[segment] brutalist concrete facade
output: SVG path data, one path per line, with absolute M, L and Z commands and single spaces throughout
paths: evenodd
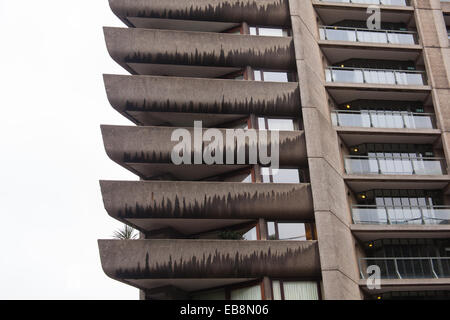
M 416 280 L 398 273 L 398 278 L 383 278 L 381 288 L 370 291 L 360 262 L 369 256 L 368 248 L 381 239 L 450 239 L 448 211 L 438 209 L 441 223 L 427 223 L 422 211 L 422 223 L 359 223 L 355 219 L 356 206 L 371 190 L 418 190 L 440 194 L 442 208 L 450 204 L 450 63 L 448 28 L 450 29 L 450 4 L 438 0 L 379 1 L 383 32 L 379 31 L 377 40 L 366 36 L 370 31 L 358 25 L 366 22 L 368 5 L 357 1 L 326 1 L 326 0 L 109 0 L 111 8 L 128 28 L 104 28 L 107 47 L 112 58 L 132 75 L 104 75 L 106 90 L 111 106 L 137 125 L 135 127 L 101 126 L 107 155 L 142 180 L 138 182 L 101 181 L 103 198 L 108 215 L 141 231 L 141 240 L 99 240 L 102 264 L 107 276 L 141 289 L 143 299 L 190 299 L 193 293 L 246 283 L 260 283 L 263 299 L 276 299 L 273 280 L 317 281 L 320 299 L 363 299 L 394 292 L 444 292 L 450 290 L 450 278 L 444 269 Z M 202 121 L 204 128 L 216 128 L 223 132 L 244 120 L 249 128 L 264 130 L 258 127 L 258 117 L 296 119 L 294 130 L 280 130 L 280 168 L 299 168 L 303 173 L 300 183 L 265 183 L 261 177 L 262 165 L 173 165 L 170 156 L 175 144 L 170 135 L 178 127 L 192 131 L 194 121 Z M 429 145 L 441 171 L 352 172 L 352 157 L 368 145 Z M 418 102 L 433 118 L 433 125 L 412 126 L 405 120 L 402 126 L 339 124 L 340 107 L 351 109 L 354 101 Z M 267 221 L 307 222 L 310 235 L 306 241 L 278 241 L 270 239 Z M 257 225 L 258 241 L 220 240 L 208 233 Z M 255 70 L 290 73 L 289 82 L 255 81 Z M 395 81 L 386 80 L 387 68 L 374 68 L 370 63 L 415 64 L 405 71 L 392 71 Z M 289 30 L 283 37 L 250 35 L 251 27 Z M 251 170 L 251 184 L 231 179 L 236 172 Z M 361 72 L 363 78 L 339 78 L 340 72 Z M 347 34 L 334 36 L 326 30 L 341 31 Z M 368 80 L 368 74 L 377 73 L 377 81 Z M 430 262 L 448 263 L 445 257 Z M 420 72 L 421 81 L 410 80 Z M 386 42 L 379 39 L 380 33 L 386 34 Z

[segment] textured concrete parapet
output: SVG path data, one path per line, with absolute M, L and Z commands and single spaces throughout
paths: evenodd
M 301 109 L 300 97 L 298 83 L 284 83 L 209 79 L 145 76 L 134 76 L 104 75 L 104 79 L 107 95 L 112 106 L 121 113 L 128 112 L 172 112 L 195 113 L 236 114 L 252 114 L 272 116 L 298 116 Z
M 320 275 L 320 266 L 317 242 L 313 241 L 230 241 L 222 240 L 218 241 L 206 240 L 133 240 L 129 241 L 107 240 L 100 240 L 99 244 L 101 260 L 104 272 L 110 277 L 117 280 L 172 279 L 191 279 L 258 278 L 266 276 L 276 278 L 288 278 L 311 277 Z
M 245 21 L 250 24 L 261 25 L 285 26 L 290 24 L 288 0 L 154 0 L 150 1 L 146 0 L 110 0 L 110 6 L 113 12 L 129 26 L 133 26 L 128 19 L 133 17 L 144 18 L 171 19 L 188 20 L 230 22 L 241 23 Z
M 256 68 L 264 68 L 286 70 L 295 69 L 294 47 L 291 37 L 261 37 L 257 36 L 177 31 L 138 29 L 116 28 L 105 27 L 104 32 L 108 50 L 112 58 L 126 69 L 132 71 L 128 64 L 158 64 L 181 65 L 213 67 L 233 67 L 242 68 L 248 66 Z
M 309 184 L 254 184 L 211 182 L 163 182 L 159 181 L 145 182 L 134 182 L 102 181 L 101 186 L 104 204 L 106 209 L 111 216 L 122 221 L 129 219 L 233 219 L 241 220 L 250 219 L 256 220 L 262 218 L 270 220 L 289 220 L 293 221 L 312 220 L 314 216 L 313 211 L 311 188 Z
M 143 163 L 172 164 L 172 152 L 179 142 L 170 140 L 175 129 L 164 127 L 143 127 L 109 126 L 105 125 L 101 127 L 105 148 L 108 155 L 112 160 L 121 163 Z M 279 144 L 280 166 L 300 166 L 306 163 L 306 144 L 303 131 L 279 131 Z M 194 128 L 186 128 L 192 139 L 192 159 L 194 159 L 194 151 L 195 139 Z M 221 133 L 224 138 L 224 143 L 223 154 L 226 155 L 228 150 L 225 140 L 228 131 L 224 129 L 216 129 Z M 246 163 L 249 163 L 248 155 L 249 148 L 255 145 L 246 139 L 245 147 L 247 156 Z M 270 130 L 267 134 L 269 145 L 269 151 L 271 137 L 273 133 Z

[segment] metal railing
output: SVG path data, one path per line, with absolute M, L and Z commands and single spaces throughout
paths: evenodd
M 365 110 L 361 111 L 339 110 L 334 110 L 332 113 L 332 121 L 335 126 L 344 127 L 380 128 L 390 128 L 425 129 L 436 129 L 436 118 L 434 114 L 428 113 L 417 113 L 396 111 L 378 110 Z
M 406 154 L 399 156 L 345 156 L 345 165 L 346 173 L 352 175 L 358 174 L 361 175 L 444 175 L 446 172 L 445 158 L 441 158 L 413 157 Z
M 319 0 L 322 2 L 346 3 L 348 3 L 367 4 L 376 5 L 387 5 L 404 6 L 408 6 L 409 2 L 406 0 Z
M 342 67 L 326 67 L 326 81 L 329 82 L 355 83 L 372 84 L 410 85 L 427 85 L 426 73 L 423 71 L 418 71 L 383 69 L 360 68 Z
M 417 33 L 412 31 L 390 30 L 376 30 L 361 28 L 357 28 L 334 26 L 320 26 L 319 28 L 321 40 L 347 41 L 352 42 L 384 43 L 385 44 L 407 44 L 411 45 L 418 44 L 418 37 Z
M 391 257 L 393 258 L 361 258 L 359 261 L 359 266 L 362 279 L 366 279 L 368 277 L 367 268 L 374 265 L 379 267 L 381 271 L 381 279 L 435 279 L 450 278 L 450 258 L 440 257 L 435 257 L 401 258 Z
M 353 224 L 369 225 L 450 225 L 450 206 L 388 206 L 366 205 L 356 205 L 352 207 Z

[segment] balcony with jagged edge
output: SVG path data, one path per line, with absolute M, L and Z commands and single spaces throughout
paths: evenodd
M 173 234 L 183 238 L 226 228 L 243 226 L 262 219 L 270 221 L 314 221 L 311 186 L 308 184 L 256 184 L 213 182 L 143 181 L 138 182 L 128 181 L 100 181 L 105 209 L 111 217 L 134 227 L 145 234 L 155 234 L 161 230 L 171 230 Z
M 165 29 L 192 31 L 223 32 L 239 25 L 244 21 L 250 24 L 259 25 L 282 26 L 290 26 L 289 0 L 221 0 L 217 1 L 205 0 L 155 0 L 151 1 L 141 0 L 136 1 L 118 0 L 110 0 L 109 2 L 112 10 L 126 25 L 132 28 Z
M 291 37 L 264 37 L 245 35 L 222 34 L 201 32 L 191 32 L 145 29 L 134 29 L 105 27 L 104 32 L 109 53 L 116 62 L 132 74 L 187 77 L 216 78 L 227 75 L 247 67 L 285 71 L 295 70 L 294 45 Z
M 255 131 L 257 137 L 261 133 L 266 133 L 268 140 L 251 141 L 245 138 L 245 143 L 228 146 L 225 142 L 221 153 L 224 155 L 223 164 L 185 164 L 175 165 L 172 160 L 172 153 L 179 141 L 170 141 L 175 128 L 163 127 L 143 127 L 109 126 L 103 125 L 102 131 L 105 148 L 108 155 L 112 160 L 146 180 L 170 176 L 173 180 L 186 181 L 197 181 L 249 168 L 256 163 L 249 162 L 249 150 L 254 148 L 260 151 L 259 146 L 263 146 L 267 152 L 272 149 L 271 142 L 273 133 L 271 131 L 265 132 Z M 279 131 L 279 143 L 280 167 L 298 168 L 307 166 L 306 143 L 303 131 Z M 195 139 L 194 128 L 186 128 L 184 132 L 189 133 L 191 139 L 192 153 L 190 163 L 194 163 Z M 235 156 L 233 164 L 226 164 L 227 153 Z M 237 157 L 238 153 L 246 155 L 243 164 L 239 164 Z M 224 138 L 224 143 L 227 135 L 227 129 L 218 129 Z M 257 162 L 261 163 L 258 156 Z
M 317 241 L 269 241 L 209 240 L 134 240 L 128 241 L 106 240 L 99 240 L 100 253 L 103 270 L 109 277 L 144 290 L 173 287 L 186 293 L 259 279 L 263 277 L 284 278 L 316 277 L 320 276 L 320 265 Z
M 118 112 L 138 125 L 151 126 L 192 127 L 195 121 L 202 121 L 204 127 L 210 128 L 224 125 L 245 118 L 252 114 L 263 116 L 284 117 L 299 117 L 301 103 L 298 83 L 260 82 L 216 79 L 182 78 L 174 77 L 103 75 L 107 94 L 110 103 Z

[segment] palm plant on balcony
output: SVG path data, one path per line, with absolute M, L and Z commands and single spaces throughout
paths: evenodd
M 116 230 L 113 235 L 114 239 L 121 240 L 132 240 L 137 238 L 137 234 L 134 228 L 131 227 L 127 225 L 124 225 L 123 228 Z

